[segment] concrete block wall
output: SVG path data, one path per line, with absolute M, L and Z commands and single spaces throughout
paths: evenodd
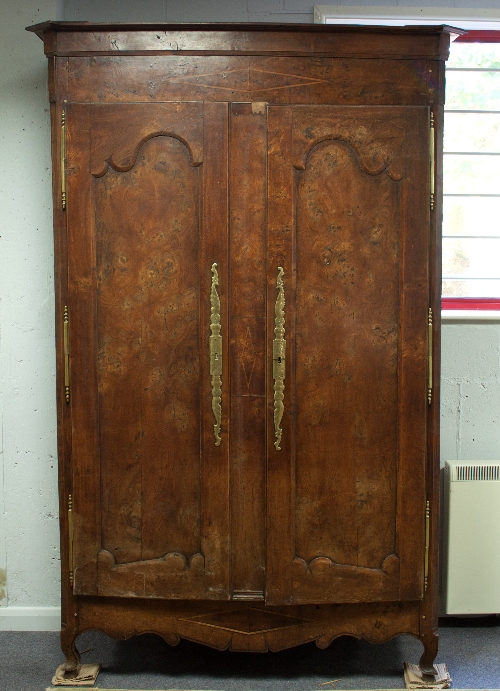
M 55 377 L 53 261 L 50 139 L 46 60 L 39 39 L 23 30 L 27 26 L 57 15 L 57 0 L 4 0 L 0 5 L 0 138 L 2 155 L 0 159 L 0 447 L 0 608 L 0 629 L 26 625 L 26 617 L 33 619 L 53 614 L 46 627 L 57 621 L 59 597 L 59 557 L 55 399 L 54 390 Z
M 382 0 L 378 2 L 371 0 L 338 0 L 315 2 L 308 0 L 117 0 L 62 0 L 62 16 L 65 20 L 108 21 L 140 21 L 153 22 L 158 21 L 181 22 L 289 22 L 308 23 L 313 21 L 313 9 L 315 4 L 372 6 L 395 6 L 473 8 L 498 9 L 498 0 L 419 0 Z
M 0 629 L 58 629 L 59 575 L 55 414 L 53 260 L 50 171 L 50 137 L 46 80 L 46 61 L 39 38 L 24 31 L 24 26 L 48 19 L 103 21 L 239 21 L 312 22 L 314 3 L 302 0 L 17 0 L 2 0 L 0 7 L 0 140 L 3 146 L 0 161 L 0 595 Z M 500 322 L 453 322 L 443 324 L 442 460 L 487 460 L 500 458 Z M 498 8 L 498 0 L 436 0 L 432 3 L 415 0 L 385 0 L 378 4 L 393 5 Z M 368 0 L 351 0 L 332 4 L 376 5 Z
M 443 326 L 442 339 L 441 418 L 441 464 L 448 460 L 500 460 L 500 322 L 466 322 L 455 320 L 445 322 Z

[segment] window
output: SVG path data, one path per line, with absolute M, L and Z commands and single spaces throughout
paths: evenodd
M 500 310 L 500 31 L 472 31 L 452 43 L 446 74 L 446 99 L 444 124 L 443 199 L 443 307 L 449 309 Z

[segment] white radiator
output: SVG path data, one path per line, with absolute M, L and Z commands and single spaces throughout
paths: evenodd
M 447 462 L 445 466 L 443 579 L 445 608 L 446 614 L 477 614 L 500 613 L 500 461 L 474 462 Z

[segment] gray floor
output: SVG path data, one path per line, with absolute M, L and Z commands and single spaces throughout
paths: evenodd
M 254 654 L 222 653 L 184 641 L 172 649 L 158 636 L 146 635 L 123 641 L 114 641 L 99 633 L 92 632 L 79 636 L 78 646 L 81 651 L 92 649 L 83 654 L 83 661 L 102 662 L 103 668 L 97 682 L 98 688 L 143 689 L 207 689 L 231 691 L 282 690 L 300 691 L 338 689 L 387 689 L 403 687 L 402 668 L 404 661 L 418 662 L 422 647 L 418 641 L 408 636 L 401 636 L 384 645 L 373 645 L 347 637 L 337 639 L 327 650 L 319 650 L 313 643 L 280 653 Z M 436 662 L 446 662 L 453 679 L 453 688 L 500 689 L 500 616 L 479 619 L 444 620 L 440 629 L 440 651 Z M 48 687 L 57 665 L 63 662 L 56 633 L 0 632 L 0 691 L 41 691 Z

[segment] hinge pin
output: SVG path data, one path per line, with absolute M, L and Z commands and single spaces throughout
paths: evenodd
M 65 398 L 67 404 L 69 403 L 70 397 L 70 378 L 69 355 L 69 318 L 68 305 L 64 306 L 63 325 L 64 357 L 64 376 Z
M 61 116 L 61 162 L 60 160 L 61 168 L 61 201 L 62 209 L 65 210 L 66 208 L 66 112 L 63 108 Z
M 68 543 L 69 553 L 68 557 L 69 559 L 69 576 L 70 584 L 72 587 L 73 583 L 74 570 L 73 563 L 73 504 L 72 495 L 70 494 L 68 498 Z
M 432 402 L 433 374 L 433 315 L 432 308 L 428 308 L 428 380 L 427 397 L 429 406 Z
M 430 209 L 434 211 L 435 180 L 435 139 L 434 120 L 434 116 L 432 112 L 430 114 Z
M 430 533 L 430 503 L 428 499 L 426 502 L 425 525 L 425 545 L 424 568 L 424 593 L 427 589 L 428 582 L 429 560 L 429 555 Z

